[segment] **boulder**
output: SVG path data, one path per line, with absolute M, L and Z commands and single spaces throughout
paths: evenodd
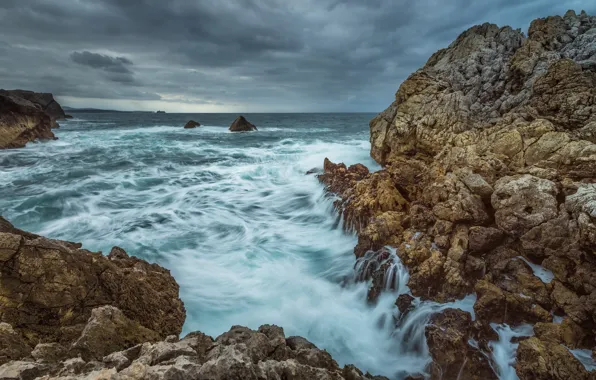
M 116 351 L 120 351 L 142 343 L 157 341 L 161 338 L 158 333 L 143 326 L 127 317 L 118 309 L 112 306 L 103 306 L 92 310 L 91 315 L 79 338 L 71 345 L 71 350 L 81 354 L 84 359 L 101 359 L 111 353 Z
M 3 364 L 9 361 L 21 359 L 30 355 L 32 349 L 25 340 L 18 332 L 14 330 L 12 326 L 6 323 L 0 323 L 0 364 Z
M 238 116 L 234 121 L 229 128 L 229 130 L 233 132 L 237 132 L 256 131 L 257 127 L 245 119 L 244 116 Z
M 201 125 L 197 122 L 193 120 L 190 120 L 185 124 L 184 129 L 190 129 L 195 128 Z
M 558 203 L 557 198 L 558 192 L 556 184 L 551 181 L 528 175 L 502 177 L 496 183 L 494 192 L 491 199 L 492 206 L 495 210 L 495 217 L 497 226 L 509 234 L 518 236 L 543 223 L 556 217 L 558 213 Z
M 580 362 L 573 356 L 565 346 L 555 343 L 542 341 L 535 337 L 521 341 L 517 350 L 517 361 L 515 367 L 520 380 L 551 380 L 584 379 L 588 380 L 593 378 Z

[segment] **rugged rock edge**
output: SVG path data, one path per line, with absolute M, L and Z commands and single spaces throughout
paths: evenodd
M 67 117 L 61 107 L 54 99 L 51 93 L 38 93 L 30 91 L 20 90 L 0 90 L 0 149 L 24 147 L 28 142 L 38 140 L 49 140 L 56 139 L 51 129 L 59 127 L 56 120 L 61 120 Z
M 490 323 L 535 324 L 535 337 L 521 341 L 515 368 L 521 379 L 594 378 L 567 349 L 595 349 L 596 317 L 596 137 L 596 17 L 570 11 L 564 16 L 533 20 L 526 38 L 519 30 L 488 24 L 475 26 L 461 34 L 448 48 L 438 51 L 400 86 L 392 105 L 370 122 L 371 156 L 384 167 L 373 174 L 360 164 L 348 167 L 326 160 L 319 179 L 340 198 L 335 204 L 342 216 L 345 228 L 357 231 L 359 239 L 354 254 L 361 259 L 367 251 L 393 246 L 411 274 L 409 286 L 414 296 L 444 302 L 476 292 L 475 323 L 464 323 L 469 316 L 452 312 L 435 317 L 446 333 L 438 335 L 433 327 L 426 330 L 434 362 L 430 369 L 434 379 L 456 370 L 467 379 L 485 376 L 482 361 L 475 360 L 477 351 L 488 352 L 487 341 L 496 339 Z M 373 303 L 383 288 L 384 265 L 365 279 L 372 281 L 368 300 Z M 464 344 L 470 336 L 479 341 L 478 351 Z M 553 323 L 553 314 L 564 319 L 562 324 Z
M 108 256 L 81 249 L 81 244 L 49 239 L 17 229 L 0 216 L 0 379 L 245 379 L 312 379 L 347 380 L 384 379 L 366 374 L 349 365 L 341 368 L 328 353 L 301 337 L 285 337 L 282 327 L 263 325 L 256 331 L 238 325 L 215 339 L 200 332 L 190 333 L 183 340 L 178 339 L 185 317 L 184 306 L 178 295 L 179 287 L 168 271 L 161 267 L 127 255 L 121 248 L 114 247 Z

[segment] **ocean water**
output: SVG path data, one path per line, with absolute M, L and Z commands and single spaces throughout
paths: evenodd
M 255 328 L 264 323 L 282 325 L 287 335 L 301 335 L 330 352 L 341 365 L 352 363 L 365 371 L 397 379 L 423 372 L 430 359 L 423 329 L 432 314 L 447 307 L 458 307 L 473 313 L 474 294 L 454 303 L 443 305 L 416 300 L 417 309 L 403 318 L 394 304 L 397 295 L 407 292 L 408 273 L 393 253 L 395 264 L 386 280 L 387 290 L 373 307 L 366 303 L 367 284 L 353 281 L 358 271 L 353 251 L 357 238 L 344 232 L 332 205 L 333 200 L 308 170 L 322 166 L 325 157 L 350 164 L 363 163 L 373 171 L 379 168 L 369 155 L 368 122 L 374 114 L 258 114 L 246 115 L 260 130 L 252 133 L 229 133 L 227 128 L 237 115 L 221 114 L 76 113 L 74 119 L 62 122 L 57 141 L 30 144 L 24 149 L 0 151 L 0 213 L 18 227 L 53 238 L 82 242 L 87 249 L 107 252 L 117 244 L 129 253 L 169 268 L 177 281 L 188 313 L 183 333 L 199 330 L 216 337 L 236 324 Z M 181 128 L 191 118 L 203 124 L 194 130 Z M 502 369 L 510 368 L 511 354 L 503 355 Z

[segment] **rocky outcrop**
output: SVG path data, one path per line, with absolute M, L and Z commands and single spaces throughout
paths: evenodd
M 27 341 L 32 347 L 39 343 L 55 342 L 70 345 L 83 333 L 110 336 L 106 331 L 83 330 L 91 317 L 109 319 L 116 325 L 111 329 L 114 341 L 119 338 L 124 342 L 138 343 L 137 335 L 147 338 L 156 339 L 179 334 L 185 319 L 185 309 L 178 295 L 179 287 L 168 271 L 161 267 L 127 255 L 123 250 L 115 247 L 107 257 L 98 252 L 92 252 L 82 249 L 80 244 L 49 239 L 16 229 L 5 220 L 0 218 L 0 321 L 12 325 Z M 122 311 L 108 315 L 92 314 L 92 310 L 102 306 L 114 306 Z M 134 326 L 135 332 L 129 333 Z
M 121 351 L 110 351 L 115 347 L 112 333 L 105 336 L 100 334 L 88 336 L 88 345 L 94 348 L 95 357 L 75 356 L 73 352 L 65 352 L 60 345 L 38 345 L 31 357 L 9 362 L 0 366 L 0 379 L 22 379 L 27 378 L 72 380 L 81 379 L 143 380 L 148 379 L 203 379 L 207 380 L 248 379 L 272 379 L 288 378 L 300 380 L 322 379 L 335 380 L 344 380 L 386 379 L 365 374 L 350 365 L 341 368 L 326 351 L 321 350 L 302 337 L 286 337 L 282 328 L 266 324 L 256 331 L 236 325 L 229 331 L 214 339 L 200 332 L 194 332 L 179 340 L 175 335 L 160 341 L 139 343 Z M 114 322 L 96 316 L 106 312 L 105 306 L 103 312 L 95 310 L 85 329 L 111 330 Z M 118 309 L 111 308 L 110 313 L 118 313 Z M 103 353 L 110 353 L 103 356 L 96 356 Z
M 392 104 L 370 122 L 371 156 L 384 167 L 373 174 L 361 165 L 346 166 L 325 161 L 324 172 L 319 178 L 339 198 L 334 205 L 342 213 L 345 227 L 358 233 L 357 257 L 377 257 L 367 251 L 379 252 L 385 245 L 393 246 L 410 273 L 409 286 L 414 296 L 441 302 L 457 299 L 473 292 L 477 294 L 475 309 L 479 331 L 490 331 L 489 323 L 550 323 L 553 313 L 565 316 L 584 337 L 573 344 L 578 348 L 593 349 L 596 336 L 596 261 L 594 253 L 596 242 L 596 17 L 569 11 L 565 16 L 534 20 L 526 38 L 520 30 L 488 24 L 473 27 L 461 34 L 450 46 L 435 53 L 421 69 L 411 75 L 400 87 Z M 520 345 L 518 372 L 531 374 L 534 370 L 544 378 L 555 375 L 552 369 L 541 364 L 545 360 L 564 361 L 568 359 L 569 338 L 556 344 L 537 336 Z M 433 356 L 437 367 L 449 371 L 451 359 Z M 578 374 L 575 363 L 555 376 L 571 378 Z M 368 279 L 383 278 L 385 269 L 380 266 Z
M 137 380 L 202 379 L 208 380 L 247 379 L 315 379 L 344 380 L 387 379 L 364 374 L 352 365 L 340 367 L 330 354 L 301 337 L 286 337 L 281 326 L 263 325 L 256 331 L 237 325 L 215 339 L 195 331 L 180 340 L 179 336 L 185 316 L 184 306 L 178 296 L 178 286 L 167 270 L 161 267 L 127 255 L 123 249 L 115 246 L 107 256 L 81 249 L 81 244 L 49 239 L 17 229 L 0 216 L 0 379 L 108 379 Z
M 51 117 L 41 110 L 33 103 L 25 99 L 10 95 L 3 95 L 0 91 L 0 149 L 24 147 L 29 141 L 56 139 L 51 129 L 53 124 Z
M 52 120 L 61 120 L 67 118 L 67 116 L 58 102 L 56 101 L 51 93 L 39 93 L 31 91 L 21 90 L 0 90 L 0 95 L 3 95 L 21 98 L 27 100 L 32 103 L 38 108 L 52 118 Z
M 185 124 L 184 129 L 190 129 L 195 128 L 201 125 L 200 124 L 200 123 L 193 120 L 190 120 Z
M 229 130 L 233 132 L 237 132 L 256 131 L 257 127 L 245 119 L 244 116 L 238 116 L 234 121 L 229 128 Z

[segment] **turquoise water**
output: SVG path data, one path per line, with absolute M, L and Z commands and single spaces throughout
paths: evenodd
M 404 365 L 395 354 L 389 330 L 378 328 L 379 317 L 387 319 L 394 307 L 395 295 L 386 295 L 376 307 L 366 306 L 366 284 L 344 285 L 353 272 L 355 236 L 343 233 L 332 207 L 332 201 L 313 175 L 304 175 L 309 169 L 322 166 L 324 158 L 377 167 L 369 157 L 368 122 L 373 114 L 281 114 L 245 115 L 260 128 L 258 132 L 234 134 L 226 130 L 236 115 L 223 114 L 193 115 L 113 113 L 109 114 L 75 114 L 75 118 L 61 123 L 57 141 L 29 144 L 25 149 L 0 151 L 0 209 L 3 215 L 20 228 L 54 238 L 83 242 L 86 249 L 108 252 L 116 244 L 130 253 L 169 268 L 181 287 L 181 296 L 187 308 L 187 318 L 183 333 L 198 330 L 215 336 L 238 324 L 255 328 L 264 323 L 283 325 L 287 335 L 301 335 L 330 351 L 341 364 L 353 363 L 374 373 L 392 375 Z M 204 125 L 196 129 L 182 129 L 188 119 L 195 119 Z
M 253 114 L 246 117 L 260 128 L 252 133 L 229 133 L 227 127 L 237 115 L 219 114 L 196 115 L 131 113 L 76 114 L 74 119 L 62 122 L 57 141 L 30 144 L 24 149 L 0 151 L 0 213 L 20 228 L 54 238 L 83 242 L 86 249 L 108 252 L 114 244 L 123 247 L 128 253 L 169 268 L 177 281 L 188 313 L 183 333 L 199 330 L 215 337 L 237 324 L 254 328 L 267 323 L 283 326 L 287 336 L 300 334 L 331 353 L 340 364 L 354 364 L 363 370 L 397 379 L 424 372 L 430 359 L 424 331 L 431 315 L 448 307 L 458 307 L 473 314 L 474 294 L 449 304 L 415 301 L 416 309 L 403 318 L 393 303 L 399 294 L 407 293 L 408 272 L 392 251 L 393 264 L 385 279 L 387 289 L 373 307 L 366 303 L 367 284 L 352 281 L 366 263 L 356 263 L 353 251 L 357 238 L 343 231 L 330 197 L 314 176 L 305 174 L 308 170 L 321 167 L 325 157 L 350 164 L 361 162 L 373 170 L 379 169 L 369 156 L 368 123 L 373 114 Z M 517 379 L 513 367 L 516 347 L 507 326 L 500 326 L 505 335 L 493 345 L 494 366 L 502 379 Z M 195 129 L 181 128 L 191 118 L 204 125 Z

